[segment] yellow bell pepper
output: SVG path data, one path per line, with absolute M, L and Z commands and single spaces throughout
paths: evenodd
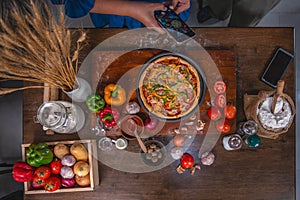
M 104 92 L 104 99 L 106 103 L 110 105 L 119 106 L 125 103 L 126 99 L 126 93 L 125 91 L 120 85 L 116 84 L 109 84 L 105 87 Z

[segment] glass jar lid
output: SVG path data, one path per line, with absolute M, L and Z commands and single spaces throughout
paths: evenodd
M 63 125 L 66 119 L 67 113 L 67 111 L 64 105 L 60 103 L 54 102 L 44 102 L 39 108 L 37 112 L 37 118 L 41 125 L 42 125 L 47 128 L 55 128 L 59 127 Z

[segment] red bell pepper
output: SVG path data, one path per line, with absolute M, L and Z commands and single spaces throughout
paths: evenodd
M 49 192 L 52 192 L 60 188 L 61 186 L 61 181 L 58 177 L 52 176 L 48 178 L 45 181 L 44 189 Z
M 45 179 L 43 179 L 37 176 L 34 176 L 32 183 L 32 187 L 36 189 L 38 189 L 42 188 L 45 184 Z
M 54 159 L 50 164 L 51 173 L 54 174 L 60 174 L 61 168 L 62 168 L 62 164 L 60 159 Z
M 102 109 L 99 114 L 100 119 L 104 124 L 104 125 L 108 127 L 112 127 L 117 125 L 117 122 L 120 117 L 120 115 L 119 111 L 113 108 L 107 107 L 106 107 Z
M 29 181 L 33 179 L 35 170 L 34 167 L 33 167 L 28 164 L 24 162 L 16 162 L 13 167 L 13 170 L 12 175 L 15 181 L 20 182 L 25 182 Z

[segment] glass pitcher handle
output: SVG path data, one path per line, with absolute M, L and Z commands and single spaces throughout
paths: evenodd
M 33 122 L 37 124 L 39 124 L 40 123 L 38 119 L 37 120 L 37 116 L 33 116 Z M 44 131 L 49 130 L 47 127 L 43 126 L 42 127 Z
M 33 116 L 33 122 L 35 123 L 39 123 L 39 121 L 37 117 L 38 116 Z

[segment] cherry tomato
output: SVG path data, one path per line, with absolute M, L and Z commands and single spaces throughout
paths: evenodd
M 184 153 L 186 154 L 183 154 L 180 160 L 181 166 L 183 169 L 188 169 L 192 167 L 193 167 L 194 163 L 194 159 L 193 156 L 188 153 Z
M 216 105 L 221 108 L 224 108 L 226 105 L 226 98 L 223 94 L 219 94 L 216 98 L 215 101 L 215 105 Z
M 51 171 L 49 167 L 45 166 L 41 166 L 37 168 L 35 172 L 35 176 L 36 176 L 42 179 L 48 179 L 46 178 L 50 177 L 51 173 Z
M 52 192 L 60 188 L 61 184 L 61 180 L 57 177 L 52 176 L 48 178 L 45 181 L 44 189 L 49 192 Z
M 217 123 L 216 122 L 216 127 L 217 131 L 223 133 L 227 133 L 229 132 L 231 128 L 230 123 L 226 120 L 223 119 L 221 120 Z
M 50 164 L 51 173 L 54 174 L 60 174 L 61 168 L 62 168 L 62 164 L 60 159 L 57 159 L 53 160 Z
M 44 186 L 45 184 L 45 179 L 43 179 L 37 176 L 34 176 L 32 183 L 32 185 L 36 188 L 40 188 Z
M 221 113 L 220 109 L 216 107 L 210 107 L 207 112 L 209 118 L 214 121 L 220 119 L 222 114 Z
M 226 89 L 226 84 L 222 81 L 216 81 L 214 84 L 214 90 L 216 94 L 220 94 L 225 93 Z
M 229 120 L 231 120 L 235 118 L 236 117 L 236 113 L 237 111 L 235 106 L 233 105 L 227 104 L 229 105 L 226 105 L 224 110 L 225 118 Z

